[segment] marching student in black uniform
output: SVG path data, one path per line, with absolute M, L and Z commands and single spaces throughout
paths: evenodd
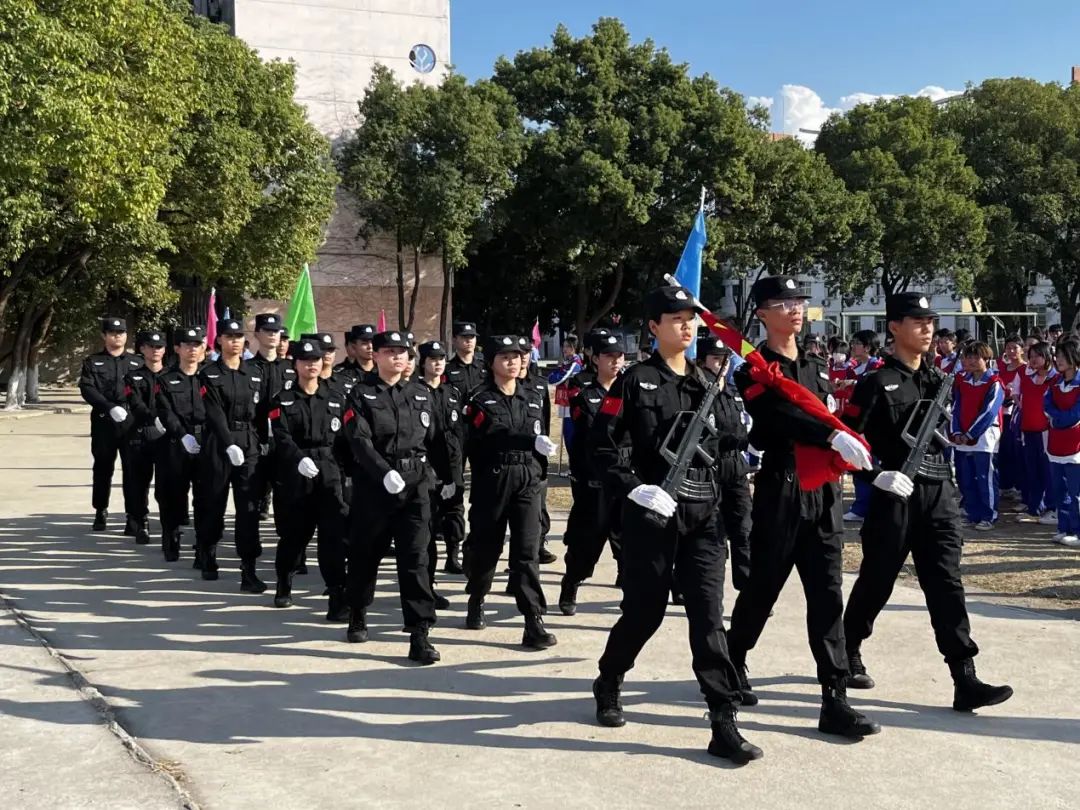
M 625 363 L 625 343 L 619 337 L 609 334 L 591 338 L 591 350 L 594 372 L 590 378 L 583 381 L 570 401 L 570 418 L 574 425 L 568 450 L 573 500 L 564 536 L 566 570 L 561 583 L 559 606 L 563 614 L 570 616 L 576 614 L 578 586 L 591 576 L 606 542 L 610 541 L 613 555 L 621 569 L 621 547 L 614 529 L 613 517 L 619 509 L 618 499 L 623 497 L 621 493 L 614 495 L 604 487 L 606 471 L 598 467 L 588 445 L 589 435 L 605 397 L 619 375 Z
M 195 494 L 194 510 L 197 524 L 201 510 L 198 457 L 204 437 L 206 417 L 198 371 L 203 354 L 205 337 L 201 327 L 189 326 L 177 330 L 174 337 L 177 365 L 162 372 L 158 377 L 155 401 L 157 415 L 166 431 L 166 437 L 162 439 L 162 454 L 156 471 L 157 481 L 156 495 L 159 509 L 162 549 L 165 560 L 171 562 L 179 559 L 182 537 L 181 527 L 188 512 L 189 489 Z
M 92 406 L 91 421 L 91 451 L 94 459 L 93 470 L 92 507 L 95 511 L 93 531 L 104 531 L 106 526 L 112 481 L 117 455 L 121 456 L 122 471 L 124 466 L 123 436 L 129 415 L 124 405 L 124 377 L 130 371 L 143 365 L 142 357 L 126 352 L 127 328 L 125 319 L 109 316 L 102 319 L 103 349 L 84 360 L 80 376 L 79 387 L 82 398 Z M 125 531 L 134 529 L 129 520 Z
M 466 589 L 469 596 L 466 628 L 476 630 L 485 628 L 484 601 L 492 584 L 508 524 L 510 529 L 509 590 L 515 597 L 518 608 L 526 619 L 522 645 L 537 650 L 555 645 L 557 638 L 546 630 L 541 616 L 547 607 L 540 581 L 538 564 L 540 517 L 541 457 L 550 457 L 557 449 L 543 426 L 543 400 L 538 392 L 520 383 L 521 349 L 517 336 L 501 335 L 490 338 L 491 377 L 470 394 L 466 408 L 466 449 L 473 477 L 469 517 L 469 532 L 464 545 L 464 568 L 469 580 Z
M 375 333 L 375 326 L 368 324 L 353 325 L 349 332 L 345 334 L 347 359 L 333 367 L 334 375 L 345 390 L 350 391 L 353 386 L 364 379 L 374 368 L 372 356 L 371 341 Z
M 124 472 L 123 486 L 128 519 L 135 527 L 135 542 L 141 545 L 150 543 L 149 516 L 149 490 L 162 445 L 160 441 L 166 432 L 157 413 L 156 400 L 157 379 L 162 372 L 166 341 L 163 332 L 147 330 L 136 333 L 136 349 L 143 357 L 144 365 L 127 373 L 124 380 L 125 403 L 131 414 L 125 437 L 127 465 Z M 158 479 L 154 495 L 159 495 L 161 484 Z
M 329 595 L 327 621 L 348 621 L 349 611 L 345 590 L 345 513 L 339 457 L 344 442 L 342 428 L 348 405 L 344 393 L 321 377 L 324 366 L 322 349 L 317 342 L 301 338 L 292 348 L 296 374 L 296 383 L 277 394 L 271 402 L 269 413 L 275 443 L 276 479 L 280 484 L 274 513 L 280 536 L 275 561 L 277 579 L 274 606 L 280 608 L 292 606 L 292 581 L 302 555 L 317 529 L 319 567 Z
M 1003 702 L 1014 694 L 1009 686 L 990 686 L 977 678 L 973 660 L 980 650 L 970 636 L 970 627 L 960 569 L 963 540 L 956 503 L 956 489 L 946 468 L 941 446 L 932 446 L 925 469 L 912 479 L 899 471 L 911 450 L 900 435 L 921 400 L 934 399 L 941 385 L 951 385 L 952 380 L 922 360 L 932 344 L 935 314 L 923 292 L 903 292 L 887 298 L 887 326 L 894 339 L 894 352 L 881 369 L 859 380 L 843 414 L 844 422 L 865 435 L 884 472 L 861 474 L 873 483 L 868 513 L 861 530 L 863 559 L 843 617 L 852 688 L 871 688 L 875 685 L 862 662 L 861 643 L 872 634 L 874 622 L 888 600 L 901 568 L 910 551 L 925 599 L 939 650 L 949 667 L 954 681 L 954 710 L 966 711 Z M 914 431 L 923 417 L 917 417 Z
M 278 359 L 290 359 L 290 337 L 287 329 L 283 327 L 280 332 L 280 341 L 278 345 L 277 354 Z
M 819 730 L 855 739 L 880 732 L 880 727 L 849 706 L 846 694 L 848 666 L 843 634 L 842 559 L 842 501 L 839 486 L 831 482 L 811 491 L 802 491 L 795 472 L 795 442 L 836 450 L 852 467 L 869 470 L 873 462 L 861 441 L 810 416 L 777 393 L 752 379 L 745 364 L 733 376 L 753 421 L 750 443 L 765 453 L 760 471 L 756 474 L 752 518 L 750 579 L 736 599 L 728 635 L 732 659 L 739 670 L 745 706 L 758 702 L 745 676 L 746 654 L 756 645 L 778 596 L 794 567 L 798 571 L 806 595 L 808 636 L 822 690 Z M 766 362 L 775 363 L 784 377 L 797 381 L 825 403 L 831 388 L 826 360 L 803 352 L 795 339 L 802 328 L 806 297 L 799 292 L 797 280 L 783 275 L 759 278 L 751 290 L 758 317 L 766 329 L 766 343 L 759 349 Z
M 541 396 L 543 403 L 542 414 L 544 435 L 550 434 L 552 410 L 550 391 L 546 378 L 531 367 L 531 357 L 532 345 L 528 338 L 518 336 L 522 357 L 519 379 L 521 384 L 536 391 Z M 551 521 L 547 506 L 548 476 L 548 457 L 544 455 L 539 457 L 542 469 L 540 496 L 541 500 L 540 519 L 540 547 L 537 560 L 542 564 L 549 564 L 557 561 L 558 557 L 547 548 L 547 537 L 551 527 Z
M 445 441 L 438 433 L 428 389 L 404 378 L 409 344 L 403 331 L 377 333 L 373 341 L 378 376 L 354 386 L 345 420 L 346 435 L 356 462 L 348 560 L 348 598 L 352 611 L 346 639 L 353 643 L 367 641 L 366 611 L 373 600 L 379 565 L 393 541 L 404 622 L 411 632 L 409 658 L 422 664 L 433 664 L 441 658 L 429 639 L 429 629 L 436 619 L 429 567 L 430 495 L 436 474 L 440 480 L 450 480 L 451 471 L 431 469 L 440 459 L 433 452 L 436 443 Z
M 266 402 L 285 388 L 286 381 L 296 379 L 290 361 L 278 358 L 278 348 L 282 338 L 282 322 L 280 316 L 274 313 L 262 313 L 255 316 L 256 353 L 248 362 L 257 370 L 263 381 L 263 396 Z M 260 520 L 265 520 L 269 514 L 275 467 L 272 440 L 268 425 L 259 424 L 258 428 L 260 441 L 255 489 L 258 499 L 258 513 Z
M 741 591 L 749 581 L 751 556 L 750 551 L 750 540 L 752 501 L 748 477 L 749 468 L 744 455 L 749 446 L 748 433 L 745 423 L 742 402 L 735 387 L 725 384 L 718 398 L 723 416 L 718 424 L 726 438 L 721 443 L 718 465 L 718 480 L 721 492 L 720 512 L 730 549 L 729 556 L 733 587 Z M 705 337 L 697 341 L 697 359 L 699 364 L 712 374 L 728 375 L 731 353 L 717 337 Z
M 220 357 L 199 371 L 208 428 L 199 457 L 201 462 L 199 477 L 202 509 L 196 511 L 197 559 L 204 580 L 216 580 L 218 576 L 216 549 L 224 533 L 224 521 L 228 494 L 231 486 L 235 511 L 235 548 L 241 563 L 241 591 L 260 594 L 267 588 L 256 572 L 256 562 L 262 552 L 259 534 L 257 478 L 256 466 L 260 457 L 260 440 L 257 425 L 265 419 L 264 382 L 257 367 L 242 360 L 244 337 L 242 323 L 231 319 L 222 319 L 217 326 Z
M 327 332 L 314 332 L 302 334 L 300 340 L 317 343 L 322 351 L 322 367 L 319 375 L 320 379 L 329 380 L 333 377 L 336 364 L 337 348 L 333 335 Z M 340 388 L 340 384 L 335 381 L 334 385 Z
M 419 345 L 419 368 L 416 378 L 416 383 L 427 389 L 432 402 L 432 410 L 438 432 L 445 442 L 437 443 L 432 451 L 434 469 L 447 471 L 451 478 L 438 482 L 432 490 L 431 525 L 429 548 L 429 567 L 437 609 L 449 608 L 449 600 L 435 590 L 434 584 L 437 556 L 437 540 L 457 531 L 459 527 L 452 525 L 448 533 L 446 524 L 455 520 L 455 516 L 449 514 L 446 504 L 463 485 L 462 462 L 462 428 L 461 413 L 463 406 L 460 393 L 452 384 L 442 382 L 445 369 L 446 349 L 441 341 L 430 341 Z M 458 549 L 447 544 L 447 557 L 457 554 Z
M 694 483 L 673 496 L 660 486 L 670 468 L 661 451 L 679 412 L 698 410 L 712 381 L 686 358 L 685 351 L 694 339 L 693 295 L 683 287 L 665 286 L 648 292 L 645 305 L 647 323 L 658 347 L 649 359 L 630 368 L 615 380 L 601 406 L 589 438 L 597 468 L 606 471 L 612 487 L 627 499 L 623 514 L 622 551 L 623 566 L 621 615 L 610 632 L 593 687 L 598 723 L 616 728 L 625 724 L 620 698 L 623 676 L 632 669 L 640 652 L 662 623 L 673 578 L 684 596 L 694 671 L 709 709 L 712 732 L 708 753 L 742 763 L 762 757 L 761 750 L 741 737 L 735 721 L 740 697 L 738 674 L 729 656 L 722 615 L 725 548 L 717 512 L 719 494 L 715 470 L 696 454 L 686 480 Z M 701 437 L 700 448 L 715 458 L 720 436 L 707 431 Z M 715 401 L 706 420 L 716 427 L 720 408 Z M 621 449 L 629 443 L 629 455 Z

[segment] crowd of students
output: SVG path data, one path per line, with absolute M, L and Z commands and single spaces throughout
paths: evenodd
M 1035 328 L 1026 337 L 1008 335 L 996 356 L 989 344 L 972 338 L 968 330 L 939 329 L 935 337 L 934 366 L 954 378 L 952 412 L 946 436 L 967 524 L 977 531 L 990 531 L 999 520 L 999 504 L 1003 497 L 1024 504 L 1019 520 L 1057 527 L 1051 540 L 1069 548 L 1080 548 L 1080 378 L 1080 335 L 1053 325 L 1045 331 Z M 812 335 L 806 341 L 806 350 L 828 359 L 836 412 L 841 414 L 857 380 L 881 366 L 880 355 L 890 353 L 890 346 L 880 346 L 877 334 L 869 330 L 856 333 L 848 343 L 835 336 L 824 341 Z M 865 519 L 870 486 L 856 480 L 854 501 L 843 518 L 855 523 Z

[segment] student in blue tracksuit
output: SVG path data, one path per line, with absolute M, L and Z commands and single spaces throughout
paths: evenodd
M 1046 414 L 1050 424 L 1047 445 L 1047 453 L 1051 463 L 1053 488 L 1057 505 L 1058 533 L 1053 539 L 1057 543 L 1072 548 L 1080 548 L 1080 377 L 1077 372 L 1080 367 L 1080 344 L 1072 340 L 1062 340 L 1056 348 L 1056 364 L 1061 377 L 1048 386 L 1044 401 Z
M 997 472 L 994 462 L 1001 436 L 1004 391 L 996 372 L 988 367 L 992 356 L 989 346 L 982 342 L 974 342 L 964 348 L 962 357 L 965 369 L 955 380 L 953 414 L 950 429 L 950 437 L 956 450 L 955 461 L 958 482 L 963 498 L 963 505 L 969 521 L 979 531 L 991 530 L 997 518 L 998 487 Z

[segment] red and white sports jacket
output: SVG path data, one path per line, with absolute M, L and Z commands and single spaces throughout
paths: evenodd
M 1044 398 L 1045 411 L 1050 425 L 1047 440 L 1047 454 L 1051 462 L 1062 463 L 1080 463 L 1080 375 L 1069 381 L 1060 377 L 1047 387 Z
M 962 438 L 955 443 L 956 450 L 966 452 L 996 452 L 1001 437 L 1002 415 L 1001 410 L 1004 399 L 1004 391 L 995 371 L 990 368 L 977 378 L 969 372 L 964 372 L 955 377 L 951 433 Z

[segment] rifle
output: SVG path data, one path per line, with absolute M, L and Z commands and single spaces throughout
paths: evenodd
M 709 386 L 698 408 L 694 411 L 681 411 L 677 413 L 660 449 L 660 454 L 670 465 L 660 487 L 676 501 L 680 494 L 691 500 L 702 501 L 716 496 L 712 483 L 689 481 L 686 476 L 692 462 L 696 456 L 711 467 L 716 463 L 715 457 L 709 455 L 701 446 L 701 441 L 705 434 L 718 435 L 711 407 L 724 384 L 724 374 L 720 372 Z M 647 518 L 660 526 L 665 526 L 669 519 L 653 511 L 647 511 Z M 675 451 L 671 449 L 677 430 L 686 424 Z
M 917 474 L 932 480 L 948 480 L 952 472 L 947 463 L 930 461 L 926 459 L 931 443 L 936 439 L 946 446 L 949 442 L 938 432 L 938 426 L 942 416 L 947 413 L 947 406 L 951 396 L 952 387 L 948 378 L 941 373 L 941 381 L 935 397 L 918 401 L 912 411 L 901 433 L 901 437 L 911 449 L 899 471 L 914 481 Z M 912 434 L 912 426 L 924 403 L 927 408 L 917 431 Z

